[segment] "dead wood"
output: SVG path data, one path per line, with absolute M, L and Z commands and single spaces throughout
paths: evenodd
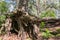
M 28 34 L 30 38 L 34 39 L 32 40 L 37 40 L 38 38 L 39 30 L 40 24 L 41 22 L 45 22 L 45 27 L 51 27 L 49 26 L 54 27 L 60 24 L 60 19 L 41 19 L 35 16 L 31 15 L 30 15 L 26 12 L 24 12 L 19 9 L 17 10 L 14 12 L 13 11 L 14 16 L 12 17 L 13 21 L 15 20 L 17 22 L 18 26 L 19 29 L 17 30 L 18 34 L 18 36 L 19 36 L 23 37 L 22 40 L 23 40 L 23 38 L 25 37 L 21 35 L 25 35 Z M 57 23 L 57 21 L 58 21 L 58 22 Z M 52 23 L 52 24 L 51 25 L 51 23 Z

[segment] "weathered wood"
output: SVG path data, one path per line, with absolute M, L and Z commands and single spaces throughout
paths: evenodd
M 51 32 L 56 32 L 56 30 L 60 29 L 60 26 L 55 26 L 57 27 L 48 28 L 44 28 L 45 31 L 47 29 Z
M 37 32 L 36 29 L 39 29 L 39 27 L 41 22 L 45 22 L 45 28 L 47 27 L 48 29 L 49 27 L 55 27 L 55 26 L 58 26 L 60 24 L 60 19 L 41 19 L 34 16 L 29 15 L 27 12 L 24 12 L 19 10 L 17 10 L 18 11 L 13 13 L 14 14 L 14 17 L 17 22 L 20 25 L 19 27 L 20 27 L 21 30 L 19 31 L 19 35 L 22 35 L 23 34 L 23 32 L 27 32 L 27 34 L 29 34 L 30 37 L 32 37 L 32 39 L 36 40 L 38 38 L 36 38 L 38 34 L 39 30 Z M 37 35 L 33 34 L 36 33 Z M 21 33 L 22 30 L 22 33 Z M 34 24 L 36 24 L 34 25 Z M 23 25 L 21 26 L 21 25 Z M 33 33 L 33 32 L 35 32 Z M 20 22 L 21 22 L 21 23 Z M 36 25 L 36 26 L 35 26 Z M 34 31 L 33 30 L 34 30 Z M 36 36 L 36 37 L 35 37 Z M 35 38 L 34 37 L 35 37 Z

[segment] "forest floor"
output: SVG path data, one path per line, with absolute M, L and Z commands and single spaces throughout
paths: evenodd
M 58 30 L 56 29 L 60 29 L 60 26 L 56 26 L 56 27 L 45 28 L 43 29 L 47 29 L 52 32 Z
M 0 40 L 21 40 L 21 37 L 19 37 L 15 34 L 4 34 L 6 35 L 1 35 L 0 38 Z M 29 38 L 25 38 L 27 39 L 23 39 L 26 40 L 32 40 Z
M 21 40 L 21 37 L 19 37 L 15 34 L 9 33 L 11 34 L 0 35 L 0 40 Z M 58 27 L 48 28 L 50 31 L 55 31 L 55 30 L 60 28 L 60 26 L 56 26 Z M 60 40 L 60 37 L 51 37 L 53 38 L 49 38 L 48 40 Z M 44 40 L 40 35 L 38 40 Z M 27 39 L 23 39 L 26 40 L 32 40 L 29 38 L 25 38 Z M 41 35 L 41 34 L 42 33 L 38 34 Z M 45 40 L 47 40 L 46 38 Z
M 21 40 L 21 38 L 19 37 L 16 36 L 18 35 L 12 34 L 9 35 L 7 34 L 0 36 L 0 40 Z M 59 38 L 53 37 L 55 38 L 49 38 L 48 40 L 60 40 L 60 38 Z M 45 40 L 41 38 L 41 37 L 37 40 L 43 40 Z M 23 40 L 32 40 L 29 38 L 25 39 Z M 48 39 L 44 39 L 46 40 Z

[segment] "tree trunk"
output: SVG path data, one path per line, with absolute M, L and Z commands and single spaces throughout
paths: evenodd
M 18 8 L 17 14 L 21 13 L 20 14 L 18 18 L 18 14 L 16 17 L 17 18 L 15 18 L 18 24 L 19 28 L 18 36 L 22 37 L 21 38 L 21 40 L 26 40 L 26 34 L 23 23 L 22 22 L 23 20 L 21 18 L 21 14 L 22 14 L 24 13 L 19 12 L 19 10 L 23 12 L 27 12 L 28 0 L 16 0 L 17 2 L 17 10 Z
M 15 15 L 15 20 L 17 21 L 19 29 L 20 29 L 18 33 L 18 36 L 22 37 L 21 38 L 21 40 L 26 40 L 27 36 L 25 35 L 27 35 L 33 39 L 31 40 L 37 40 L 37 37 L 39 32 L 39 28 L 36 23 L 35 25 L 32 21 L 37 18 L 34 17 L 26 14 L 28 14 L 28 0 L 19 0 L 17 1 L 18 5 L 18 7 L 17 5 L 18 9 Z M 34 19 L 33 20 L 33 18 L 34 18 Z

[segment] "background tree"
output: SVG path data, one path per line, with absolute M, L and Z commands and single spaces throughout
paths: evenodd
M 8 7 L 7 9 L 8 5 L 7 7 L 8 4 L 4 1 L 1 1 L 0 4 L 0 34 L 1 32 L 2 31 L 4 27 L 2 27 L 2 24 L 5 22 L 6 16 L 5 14 L 7 14 Z

